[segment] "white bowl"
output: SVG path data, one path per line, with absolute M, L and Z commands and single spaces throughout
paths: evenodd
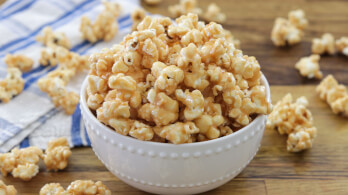
M 267 115 L 258 115 L 249 125 L 230 135 L 213 140 L 201 142 L 177 145 L 172 144 L 143 141 L 117 133 L 97 120 L 86 104 L 86 94 L 87 78 L 82 85 L 81 98 L 81 110 L 82 114 L 94 152 L 106 167 L 110 171 L 120 179 L 126 183 L 138 189 L 152 193 L 161 194 L 191 194 L 204 192 L 218 187 L 224 184 L 239 174 L 249 163 L 253 158 L 257 152 L 263 136 Z M 266 88 L 268 101 L 270 101 L 270 89 L 266 79 L 263 75 L 262 82 Z

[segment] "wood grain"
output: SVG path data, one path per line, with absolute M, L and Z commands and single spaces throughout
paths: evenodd
M 348 119 L 333 114 L 326 103 L 321 101 L 314 92 L 315 86 L 308 85 L 306 86 L 272 86 L 271 89 L 273 102 L 282 98 L 286 93 L 291 92 L 295 98 L 305 95 L 310 102 L 309 109 L 313 112 L 314 122 L 318 129 L 318 136 L 312 149 L 299 153 L 288 153 L 286 150 L 286 137 L 279 135 L 276 131 L 266 130 L 262 141 L 262 145 L 258 153 L 245 170 L 234 179 L 219 188 L 204 194 L 256 194 L 260 195 L 267 194 L 336 194 L 348 194 Z M 66 188 L 72 180 L 85 179 L 99 180 L 106 184 L 114 194 L 146 194 L 136 189 L 129 186 L 121 181 L 110 173 L 98 159 L 90 148 L 75 148 L 71 157 L 69 166 L 66 170 L 59 172 L 49 172 L 45 171 L 44 166 L 40 165 L 41 169 L 39 174 L 29 182 L 23 182 L 10 176 L 8 177 L 0 177 L 5 183 L 14 185 L 18 190 L 20 194 L 37 194 L 42 186 L 47 183 L 54 182 L 59 182 Z
M 320 0 L 250 0 L 246 1 L 236 0 L 214 0 L 215 3 L 220 6 L 222 10 L 227 16 L 227 20 L 223 25 L 226 29 L 230 30 L 235 37 L 241 40 L 241 46 L 244 54 L 255 56 L 261 65 L 262 70 L 268 79 L 271 85 L 317 84 L 320 81 L 304 79 L 300 76 L 294 66 L 300 58 L 311 54 L 311 38 L 320 37 L 323 33 L 330 32 L 337 38 L 344 36 L 348 36 L 348 1 L 340 0 L 332 0 L 328 1 Z M 299 44 L 292 47 L 277 48 L 272 43 L 270 39 L 270 34 L 274 21 L 276 17 L 287 17 L 289 10 L 300 8 L 304 10 L 309 21 L 309 26 L 305 33 L 304 40 Z M 334 56 L 322 56 L 320 63 L 324 75 L 333 74 L 341 83 L 348 84 L 348 57 L 340 55 Z M 167 7 L 178 2 L 178 0 L 163 1 L 159 6 L 148 6 L 142 3 L 148 12 L 170 16 Z M 199 6 L 205 10 L 211 0 L 199 0 Z

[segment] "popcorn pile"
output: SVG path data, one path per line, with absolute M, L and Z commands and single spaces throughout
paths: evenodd
M 106 1 L 103 1 L 104 7 L 105 5 L 105 10 L 100 13 L 97 18 L 93 25 L 91 21 L 88 17 L 84 16 L 81 19 L 80 31 L 81 31 L 83 38 L 88 40 L 89 42 L 94 43 L 99 40 L 110 41 L 115 35 L 118 31 L 118 24 L 115 20 L 119 15 L 121 11 L 121 8 L 119 4 Z
M 303 96 L 297 99 L 296 102 L 293 102 L 291 94 L 287 94 L 283 99 L 277 102 L 268 118 L 266 126 L 269 129 L 273 129 L 277 130 L 281 135 L 286 134 L 288 135 L 287 146 L 287 150 L 291 152 L 298 152 L 312 147 L 313 142 L 317 134 L 317 129 L 313 125 L 313 121 L 311 112 L 306 108 L 308 104 L 307 99 Z
M 321 38 L 314 38 L 312 41 L 312 52 L 313 54 L 317 54 L 321 55 L 322 54 L 327 53 L 331 55 L 333 55 L 335 52 L 335 40 L 333 35 L 329 33 L 325 33 Z
M 71 78 L 79 71 L 84 69 L 88 69 L 89 64 L 88 61 L 88 56 L 81 56 L 77 53 L 71 52 L 63 47 L 55 45 L 49 44 L 48 47 L 43 50 L 42 51 L 41 59 L 40 60 L 42 64 L 55 66 L 58 62 L 59 64 L 57 69 L 51 72 L 45 77 L 38 79 L 38 85 L 41 90 L 47 93 L 51 97 L 53 102 L 56 107 L 62 107 L 67 114 L 73 114 L 79 101 L 79 95 L 74 92 L 68 92 L 65 87 L 68 83 Z
M 24 87 L 24 81 L 22 77 L 22 72 L 17 68 L 8 68 L 7 70 L 7 74 L 5 78 L 6 79 L 1 80 L 0 83 L 0 100 L 5 103 L 9 102 L 12 97 L 21 93 Z
M 315 54 L 308 57 L 304 57 L 299 60 L 295 65 L 295 68 L 299 70 L 301 75 L 310 79 L 316 77 L 314 78 L 321 79 L 322 77 L 322 71 L 321 73 L 319 64 L 320 56 L 321 55 L 317 55 Z
M 0 169 L 3 176 L 7 176 L 9 172 L 15 177 L 27 181 L 37 175 L 39 171 L 39 167 L 38 164 L 40 159 L 44 159 L 44 162 L 48 170 L 52 169 L 56 171 L 59 169 L 64 169 L 67 165 L 68 159 L 71 154 L 70 148 L 68 146 L 66 138 L 58 138 L 57 140 L 53 140 L 49 142 L 48 147 L 44 155 L 42 150 L 37 147 L 31 147 L 20 149 L 16 148 L 12 149 L 10 153 L 4 153 L 0 154 Z
M 138 26 L 138 30 L 126 36 L 120 44 L 114 46 L 110 49 L 105 49 L 90 56 L 91 68 L 88 79 L 87 96 L 87 103 L 90 109 L 96 113 L 98 119 L 103 123 L 114 128 L 116 132 L 143 140 L 166 140 L 175 144 L 179 144 L 214 139 L 231 133 L 249 124 L 257 114 L 269 114 L 271 109 L 266 97 L 266 89 L 260 82 L 261 75 L 260 66 L 256 59 L 243 54 L 241 50 L 236 49 L 233 44 L 225 39 L 226 35 L 222 26 L 213 22 L 207 25 L 198 21 L 198 16 L 194 14 L 188 14 L 176 19 L 177 26 L 168 18 L 152 18 L 147 16 Z
M 96 182 L 94 182 L 90 180 L 77 180 L 73 182 L 69 186 L 66 191 L 59 183 L 53 183 L 47 184 L 42 187 L 40 191 L 40 195 L 57 195 L 55 194 L 64 195 L 82 195 L 86 194 L 91 195 L 111 195 L 111 191 L 101 182 L 100 181 Z
M 131 18 L 133 22 L 132 27 L 132 31 L 138 30 L 137 29 L 137 27 L 140 22 L 144 19 L 146 14 L 145 10 L 141 8 L 138 8 L 134 10 L 131 14 Z
M 299 9 L 298 10 L 294 10 L 289 12 L 288 17 L 288 19 L 282 18 L 276 18 L 272 31 L 271 35 L 271 39 L 276 46 L 294 45 L 300 42 L 304 35 L 304 29 L 307 27 L 308 23 L 307 19 L 305 18 L 305 14 L 303 10 Z
M 37 41 L 42 43 L 43 45 L 47 46 L 51 44 L 57 45 L 69 49 L 71 48 L 71 44 L 70 41 L 64 33 L 60 32 L 53 32 L 51 27 L 47 26 L 49 27 L 45 27 L 42 31 L 43 35 L 38 35 L 36 38 Z
M 344 55 L 348 56 L 348 37 L 341 37 L 340 39 L 336 40 L 336 47 L 338 51 Z
M 331 75 L 329 75 L 317 86 L 316 90 L 319 95 L 320 98 L 328 103 L 335 114 L 342 114 L 346 116 L 348 116 L 348 95 L 346 87 L 344 85 L 338 84 L 337 80 Z
M 26 55 L 14 54 L 16 55 L 7 54 L 4 60 L 6 64 L 7 64 L 9 68 L 17 68 L 21 70 L 22 72 L 26 72 L 31 70 L 34 62 L 33 61 L 31 58 L 24 56 Z
M 16 195 L 17 193 L 16 188 L 15 190 L 14 186 L 10 185 L 6 186 L 2 180 L 0 180 L 0 194 L 3 195 Z

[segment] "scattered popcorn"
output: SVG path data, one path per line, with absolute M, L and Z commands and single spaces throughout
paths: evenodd
M 324 78 L 318 86 L 317 86 L 316 90 L 319 95 L 320 98 L 328 103 L 335 114 L 342 114 L 346 116 L 348 116 L 348 93 L 346 88 L 344 85 L 338 84 L 337 80 L 331 75 L 328 75 L 325 79 Z
M 46 46 L 47 46 L 50 44 L 54 44 L 69 49 L 71 48 L 71 44 L 69 40 L 65 34 L 61 32 L 53 32 L 51 27 L 48 26 L 43 29 L 42 32 L 43 35 L 40 35 L 36 36 L 36 40 Z
M 90 180 L 77 180 L 73 182 L 72 182 L 67 189 L 67 192 L 70 194 L 81 194 L 100 195 L 111 195 L 111 191 L 101 182 L 100 181 L 94 182 Z
M 16 54 L 15 55 L 7 54 L 4 60 L 8 67 L 13 68 L 19 68 L 22 72 L 26 72 L 32 69 L 33 63 L 34 63 L 32 59 L 24 55 Z
M 310 79 L 314 78 L 321 79 L 322 77 L 322 73 L 320 70 L 319 61 L 321 56 L 314 54 L 312 56 L 306 57 L 301 58 L 295 65 L 295 68 L 299 70 L 301 75 Z
M 208 21 L 209 22 L 213 21 L 219 23 L 224 23 L 226 20 L 226 15 L 223 13 L 221 13 L 220 7 L 219 7 L 214 3 L 212 3 L 208 6 L 206 14 L 205 12 L 204 15 L 204 19 Z
M 100 13 L 97 17 L 96 21 L 92 24 L 91 20 L 87 17 L 83 16 L 81 20 L 80 30 L 84 39 L 87 39 L 89 42 L 94 43 L 99 40 L 110 41 L 115 35 L 118 31 L 118 24 L 116 20 L 115 22 L 116 17 L 120 15 L 121 8 L 119 4 L 106 1 L 103 1 L 104 7 L 105 5 L 105 10 Z
M 27 181 L 31 179 L 32 177 L 36 176 L 39 170 L 38 164 L 40 159 L 42 158 L 43 154 L 42 150 L 36 147 L 30 147 L 22 149 L 14 148 L 10 153 L 6 153 L 0 154 L 0 164 L 1 172 L 4 176 L 8 176 L 6 175 L 11 172 L 13 176 L 13 177 L 22 179 L 23 180 Z
M 271 37 L 272 42 L 273 40 L 274 45 L 278 46 L 293 45 L 299 43 L 303 37 L 303 32 L 306 27 L 307 27 L 308 23 L 302 10 L 296 10 L 289 12 L 288 16 L 289 18 L 288 20 L 284 18 L 276 18 L 275 23 L 272 30 Z
M 163 1 L 161 0 L 144 0 L 146 4 L 151 5 L 157 5 Z
M 24 87 L 24 80 L 23 80 L 21 71 L 17 68 L 8 68 L 7 70 L 7 74 L 5 78 L 6 79 L 1 80 L 0 83 L 0 100 L 5 103 L 9 102 L 11 98 L 12 98 L 22 92 L 22 91 Z
M 344 55 L 348 56 L 348 37 L 341 37 L 340 39 L 336 40 L 336 46 L 337 50 L 343 54 Z
M 313 125 L 313 120 L 311 112 L 306 108 L 308 104 L 308 100 L 303 96 L 299 98 L 293 103 L 292 96 L 290 93 L 283 97 L 283 99 L 277 102 L 268 118 L 266 126 L 269 129 L 273 129 L 277 130 L 281 134 L 288 134 L 287 146 L 287 150 L 291 152 L 298 152 L 312 147 L 313 142 L 317 134 L 317 129 Z
M 132 31 L 136 31 L 137 29 L 138 24 L 144 19 L 146 14 L 145 10 L 141 8 L 138 8 L 134 10 L 131 14 L 131 18 L 133 22 L 132 27 Z
M 271 106 L 266 97 L 266 89 L 261 84 L 261 75 L 260 66 L 255 57 L 246 56 L 239 50 L 235 46 L 232 35 L 218 24 L 213 22 L 207 25 L 198 21 L 198 16 L 194 14 L 188 14 L 176 19 L 176 24 L 168 18 L 152 18 L 147 16 L 137 25 L 137 30 L 126 36 L 122 42 L 110 48 L 90 56 L 91 68 L 88 78 L 87 95 L 87 106 L 95 112 L 98 120 L 111 127 L 118 133 L 142 140 L 179 144 L 210 140 L 231 134 L 235 131 L 249 124 L 257 114 L 268 114 L 271 110 Z M 181 1 L 192 3 L 191 1 Z
M 314 38 L 312 41 L 312 52 L 313 54 L 317 54 L 321 55 L 322 54 L 327 53 L 331 55 L 333 55 L 335 52 L 335 40 L 333 35 L 329 33 L 325 33 L 321 38 Z
M 77 180 L 73 182 L 72 182 L 66 190 L 58 183 L 53 183 L 47 184 L 42 187 L 40 191 L 40 195 L 111 195 L 111 191 L 101 182 L 100 181 L 96 182 L 94 182 L 90 180 Z
M 179 17 L 186 14 L 191 13 L 199 15 L 203 14 L 201 9 L 196 7 L 197 1 L 195 0 L 180 0 L 180 3 L 175 5 L 169 6 L 168 8 L 169 12 L 173 15 L 174 18 Z
M 64 169 L 68 164 L 68 160 L 71 155 L 71 151 L 66 137 L 62 137 L 56 139 L 49 142 L 44 156 L 44 162 L 48 170 L 55 170 L 55 171 Z
M 13 187 L 15 186 L 10 185 L 6 186 L 2 180 L 0 180 L 0 194 L 3 195 L 15 195 L 17 194 L 17 190 Z
M 45 184 L 41 189 L 39 194 L 42 195 L 69 195 L 59 183 L 51 183 L 49 184 Z
M 88 58 L 87 56 L 81 56 L 77 53 L 71 52 L 64 48 L 59 46 L 52 46 L 52 45 L 46 48 L 53 52 L 45 63 L 40 62 L 45 65 L 56 65 L 59 61 L 59 66 L 56 70 L 52 71 L 46 76 L 38 80 L 38 86 L 42 91 L 47 93 L 51 97 L 53 102 L 56 107 L 62 107 L 65 111 L 69 115 L 73 114 L 79 101 L 79 95 L 74 92 L 68 92 L 65 87 L 71 78 L 80 70 L 88 69 L 89 65 Z M 43 59 L 43 56 L 40 57 Z

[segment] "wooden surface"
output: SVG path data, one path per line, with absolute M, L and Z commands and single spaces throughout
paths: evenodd
M 314 116 L 314 122 L 318 129 L 318 136 L 312 149 L 299 153 L 288 153 L 286 150 L 286 136 L 279 135 L 276 131 L 266 130 L 262 141 L 262 145 L 256 156 L 241 174 L 226 184 L 205 194 L 255 194 L 259 195 L 268 194 L 272 195 L 285 194 L 332 194 L 339 195 L 348 194 L 348 124 L 347 119 L 333 114 L 327 105 L 318 98 L 314 92 L 314 86 L 308 85 L 300 88 L 295 86 L 275 86 L 271 87 L 273 101 L 277 101 L 289 91 L 296 97 L 304 95 L 309 99 L 310 104 L 309 108 L 312 112 Z M 114 194 L 146 194 L 136 189 L 129 186 L 121 181 L 110 173 L 97 158 L 90 148 L 75 148 L 73 151 L 68 168 L 58 173 L 46 172 L 43 165 L 41 165 L 40 173 L 29 182 L 23 182 L 10 176 L 5 178 L 1 176 L 0 177 L 5 183 L 14 185 L 21 194 L 37 194 L 42 186 L 47 183 L 54 182 L 60 182 L 65 188 L 72 180 L 85 179 L 100 180 L 109 187 Z
M 318 99 L 314 91 L 314 85 L 319 81 L 303 79 L 293 67 L 299 58 L 310 54 L 311 39 L 327 32 L 333 33 L 335 37 L 348 36 L 348 1 L 340 0 L 332 0 L 328 1 L 320 0 L 267 0 L 263 1 L 257 0 L 242 1 L 238 0 L 216 0 L 215 2 L 221 7 L 223 12 L 227 14 L 227 22 L 222 25 L 242 41 L 242 48 L 245 54 L 254 55 L 258 59 L 267 78 L 272 86 L 272 98 L 274 102 L 290 91 L 296 98 L 304 94 L 310 101 L 310 109 L 314 116 L 315 124 L 318 129 L 318 136 L 312 149 L 299 153 L 287 153 L 286 148 L 286 136 L 280 136 L 276 131 L 266 131 L 259 152 L 243 172 L 234 179 L 221 187 L 205 194 L 293 194 L 297 195 L 302 194 L 348 194 L 348 123 L 346 118 L 334 115 L 326 104 Z M 90 148 L 75 148 L 69 166 L 66 170 L 56 173 L 46 172 L 42 165 L 39 175 L 29 182 L 23 182 L 10 176 L 5 178 L 0 176 L 5 183 L 15 185 L 20 194 L 38 194 L 39 190 L 45 183 L 59 182 L 66 188 L 71 181 L 79 179 L 86 179 L 101 180 L 112 190 L 113 194 L 146 194 L 127 185 L 111 174 L 96 157 Z M 289 9 L 304 8 L 309 20 L 309 27 L 306 31 L 304 41 L 293 47 L 277 48 L 272 45 L 269 36 L 275 18 L 279 16 L 286 17 Z M 340 55 L 334 56 L 323 56 L 320 62 L 321 68 L 325 75 L 332 73 L 341 83 L 348 84 L 348 58 Z M 167 6 L 178 1 L 164 1 L 161 5 L 153 7 L 146 6 L 147 11 L 164 15 L 168 15 Z M 199 0 L 199 6 L 205 9 L 211 0 Z

